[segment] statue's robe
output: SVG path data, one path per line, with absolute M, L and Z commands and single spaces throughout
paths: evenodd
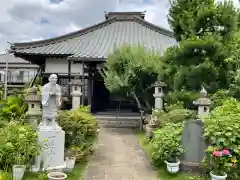
M 57 84 L 53 84 L 50 82 L 43 86 L 42 93 L 42 99 L 43 117 L 49 119 L 55 118 L 57 116 L 58 108 L 61 104 L 61 89 L 59 85 Z M 51 93 L 54 93 L 54 95 L 51 95 Z

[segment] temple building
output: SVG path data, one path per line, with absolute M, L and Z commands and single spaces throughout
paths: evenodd
M 37 75 L 42 76 L 45 84 L 49 75 L 53 73 L 57 74 L 59 78 L 59 83 L 66 91 L 66 96 L 70 97 L 70 89 L 69 82 L 77 76 L 81 79 L 83 84 L 82 89 L 82 99 L 81 103 L 87 105 L 91 105 L 93 111 L 103 111 L 107 109 L 115 109 L 121 103 L 122 108 L 130 109 L 134 108 L 135 104 L 126 99 L 120 99 L 110 94 L 105 87 L 103 79 L 98 71 L 103 67 L 109 53 L 111 53 L 117 48 L 124 45 L 140 45 L 146 47 L 147 49 L 156 51 L 162 54 L 168 47 L 176 44 L 172 32 L 157 26 L 145 20 L 145 13 L 139 12 L 110 12 L 105 14 L 105 20 L 99 23 L 72 33 L 49 39 L 38 41 L 22 43 L 12 43 L 10 50 L 17 57 L 19 57 L 39 66 L 39 69 Z

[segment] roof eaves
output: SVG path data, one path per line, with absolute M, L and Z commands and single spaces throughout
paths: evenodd
M 105 62 L 106 60 L 106 58 L 102 57 L 95 57 L 97 58 L 89 57 L 81 57 L 73 56 L 69 56 L 68 59 L 70 61 L 86 62 L 90 61 L 88 62 L 100 62 L 98 61 Z
M 46 56 L 61 56 L 68 57 L 66 56 L 71 56 L 74 54 L 57 54 L 43 53 L 31 53 L 19 51 L 14 51 L 15 56 L 16 54 L 21 55 L 31 55 L 29 56 L 33 55 Z

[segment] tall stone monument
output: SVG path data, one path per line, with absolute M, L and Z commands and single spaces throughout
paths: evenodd
M 76 78 L 72 80 L 70 84 L 72 88 L 71 97 L 72 95 L 72 109 L 76 109 L 80 106 L 81 102 L 81 98 L 82 94 L 81 90 L 83 85 L 81 79 L 80 81 L 79 77 L 74 77 Z
M 155 109 L 159 109 L 159 110 L 163 109 L 164 98 L 163 87 L 165 87 L 165 84 L 162 82 L 157 82 L 154 84 L 155 90 L 155 92 L 153 96 L 154 96 L 155 100 Z
M 56 118 L 58 110 L 61 105 L 61 91 L 60 87 L 57 83 L 57 75 L 53 74 L 49 76 L 49 82 L 43 86 L 42 93 L 42 98 L 43 118 L 44 122 L 41 122 L 38 128 L 39 139 L 39 143 L 43 144 L 43 150 L 41 154 L 37 159 L 37 162 L 35 166 L 35 171 L 42 168 L 44 169 L 42 170 L 61 169 L 65 168 L 64 155 L 65 132 L 62 129 L 56 122 Z M 44 167 L 39 167 L 41 163 Z
M 208 94 L 204 87 L 202 87 L 202 90 L 200 92 L 200 98 L 193 102 L 193 104 L 197 105 L 198 107 L 198 115 L 200 119 L 200 120 L 204 121 L 204 119 L 209 113 L 211 102 L 211 101 L 207 96 Z

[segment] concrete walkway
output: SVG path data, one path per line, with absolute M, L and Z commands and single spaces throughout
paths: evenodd
M 91 159 L 85 172 L 84 180 L 158 180 L 155 172 L 151 166 L 146 158 L 145 154 L 138 144 L 138 140 L 133 131 L 129 129 L 115 128 L 102 128 L 100 131 L 100 135 L 98 144 L 95 153 Z

